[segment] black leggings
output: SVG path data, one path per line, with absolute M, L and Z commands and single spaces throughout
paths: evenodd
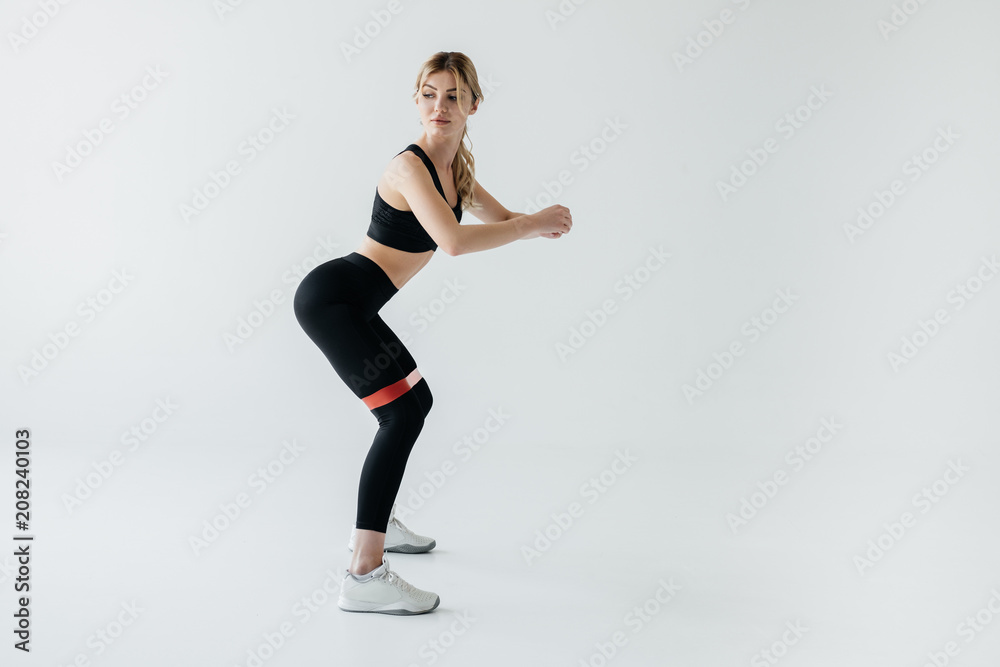
M 324 354 L 340 377 L 357 397 L 362 400 L 378 420 L 379 427 L 362 469 L 358 493 L 356 528 L 386 532 L 389 515 L 401 482 L 408 457 L 432 404 L 432 396 L 426 381 L 418 376 L 415 361 L 399 339 L 379 317 L 378 312 L 398 290 L 377 263 L 353 251 L 348 255 L 328 261 L 312 270 L 302 281 L 295 292 L 293 304 L 296 318 L 306 333 Z

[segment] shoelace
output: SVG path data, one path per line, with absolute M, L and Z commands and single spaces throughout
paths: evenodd
M 407 537 L 415 537 L 415 534 L 411 531 L 397 519 L 393 517 L 389 522 L 394 526 Z
M 416 589 L 388 567 L 388 563 L 385 561 L 385 571 L 380 578 L 384 579 L 389 585 L 396 585 L 407 593 L 413 593 Z

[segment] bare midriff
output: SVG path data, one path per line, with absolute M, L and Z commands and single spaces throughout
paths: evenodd
M 403 251 L 381 244 L 366 236 L 355 252 L 372 260 L 385 272 L 395 287 L 399 290 L 428 263 L 434 254 L 433 250 L 416 253 Z
M 428 263 L 434 254 L 433 250 L 415 253 L 400 250 L 381 244 L 366 235 L 361 244 L 355 252 L 371 259 L 382 268 L 396 288 L 400 289 Z M 408 205 L 404 197 L 390 185 L 384 173 L 378 184 L 379 195 L 390 206 L 401 211 L 409 211 Z M 451 209 L 457 204 L 458 196 L 450 164 L 443 170 L 437 170 L 445 192 L 445 201 Z M 455 205 L 450 204 L 455 201 Z

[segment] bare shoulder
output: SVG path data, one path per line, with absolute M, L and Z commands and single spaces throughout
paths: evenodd
M 401 190 L 413 174 L 419 174 L 419 170 L 424 168 L 421 159 L 411 151 L 405 151 L 391 158 L 378 183 L 378 191 L 383 200 L 394 208 L 401 210 L 411 210 Z
M 396 183 L 411 176 L 415 173 L 419 173 L 421 170 L 427 171 L 421 158 L 411 151 L 405 151 L 392 158 L 389 163 L 385 172 L 387 177 L 391 179 L 395 179 Z

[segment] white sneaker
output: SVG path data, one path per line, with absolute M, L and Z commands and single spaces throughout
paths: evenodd
M 410 615 L 426 613 L 438 607 L 440 600 L 439 596 L 433 593 L 415 588 L 390 569 L 384 553 L 382 565 L 359 580 L 347 570 L 342 581 L 338 605 L 343 610 L 353 612 L 367 612 L 397 615 Z
M 436 541 L 431 538 L 415 534 L 399 521 L 395 516 L 395 505 L 393 505 L 388 522 L 384 547 L 384 551 L 409 554 L 430 552 L 436 545 Z M 354 551 L 356 532 L 356 526 L 352 531 L 348 546 L 349 550 Z

